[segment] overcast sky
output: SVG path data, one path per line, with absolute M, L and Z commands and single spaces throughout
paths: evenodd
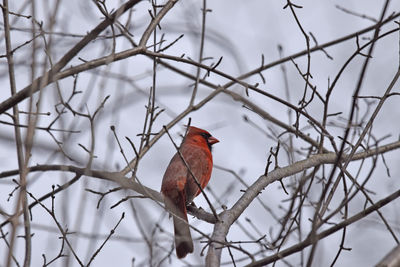
M 93 262 L 93 266 L 129 266 L 135 257 L 135 266 L 148 265 L 149 251 L 142 238 L 140 231 L 144 231 L 150 240 L 158 244 L 154 251 L 157 264 L 172 247 L 172 222 L 160 206 L 147 199 L 137 199 L 120 205 L 113 209 L 108 209 L 129 192 L 114 193 L 107 197 L 96 211 L 98 196 L 84 191 L 88 189 L 105 192 L 116 185 L 92 178 L 84 178 L 56 198 L 57 216 L 69 230 L 90 234 L 107 234 L 117 223 L 123 211 L 127 215 L 114 233 L 117 238 L 109 241 Z M 217 69 L 235 77 L 260 67 L 263 54 L 265 65 L 280 59 L 278 46 L 282 46 L 282 56 L 288 56 L 307 49 L 306 41 L 289 9 L 284 9 L 285 1 L 221 1 L 207 1 L 206 28 L 204 50 L 204 64 L 216 63 L 222 57 Z M 109 126 L 114 125 L 127 158 L 131 160 L 136 155 L 124 136 L 130 137 L 138 146 L 143 126 L 149 89 L 152 85 L 152 60 L 144 56 L 135 56 L 79 74 L 76 88 L 83 93 L 74 97 L 70 104 L 84 112 L 93 113 L 106 96 L 110 96 L 95 123 L 96 141 L 93 169 L 112 171 L 122 170 L 126 164 Z M 200 109 L 183 118 L 170 131 L 175 142 L 179 143 L 189 116 L 193 125 L 209 130 L 220 142 L 213 147 L 214 164 L 236 172 L 250 185 L 264 172 L 270 148 L 276 146 L 276 141 L 269 137 L 272 133 L 281 134 L 283 130 L 262 118 L 228 95 L 221 94 Z M 303 8 L 295 10 L 305 32 L 314 36 L 320 45 L 371 26 L 379 19 L 384 1 L 363 0 L 333 1 L 296 1 Z M 36 20 L 42 22 L 44 30 L 59 33 L 77 34 L 75 36 L 53 35 L 50 52 L 55 63 L 88 32 L 98 24 L 103 16 L 91 1 L 60 1 L 56 24 L 50 29 L 49 13 L 55 7 L 44 1 L 36 1 Z M 37 131 L 30 166 L 38 164 L 61 164 L 85 166 L 89 154 L 81 147 L 90 148 L 90 124 L 88 119 L 76 117 L 69 111 L 53 128 L 81 131 L 76 133 L 53 132 L 55 139 L 64 140 L 63 149 L 75 162 L 54 151 L 57 147 L 53 138 L 45 131 Z M 345 246 L 352 249 L 341 254 L 336 266 L 370 266 L 378 262 L 396 243 L 375 213 L 348 228 Z M 158 37 L 163 33 L 167 44 L 184 34 L 183 38 L 164 53 L 198 60 L 201 28 L 202 1 L 178 1 L 162 21 Z M 193 86 L 192 81 L 159 65 L 156 80 L 156 103 L 163 111 L 153 125 L 153 132 L 157 133 L 188 106 Z M 360 94 L 382 96 L 399 66 L 399 35 L 395 33 L 380 40 L 376 45 Z M 304 81 L 293 63 L 305 72 L 307 65 L 307 56 L 302 56 L 286 63 L 290 99 L 287 99 L 281 65 L 262 71 L 266 84 L 258 74 L 244 80 L 250 84 L 260 83 L 259 88 L 296 105 L 303 95 Z M 310 62 L 311 82 L 324 96 L 328 86 L 357 47 L 356 38 L 352 39 L 313 53 Z M 346 125 L 357 80 L 365 57 L 359 55 L 344 71 L 331 98 L 329 113 L 341 112 L 329 129 L 339 145 L 344 132 L 342 126 Z M 56 256 L 60 249 L 59 233 L 51 217 L 38 205 L 32 211 L 32 227 L 33 237 L 32 266 L 43 264 L 42 253 L 49 260 Z M 165 134 L 140 161 L 137 176 L 144 185 L 159 191 L 163 174 L 176 149 Z M 250 241 L 242 226 L 256 239 L 264 235 L 276 234 L 279 224 L 254 201 L 228 233 L 228 241 Z M 373 197 L 376 202 L 399 188 L 400 154 L 398 150 L 384 154 L 390 173 L 390 179 L 381 158 L 367 187 L 376 193 Z M 218 211 L 222 211 L 221 204 L 231 207 L 242 194 L 241 189 L 246 189 L 230 173 L 214 168 L 208 191 Z M 372 129 L 374 136 L 378 139 L 385 137 L 381 145 L 399 140 L 400 132 L 398 95 L 387 100 Z M 0 172 L 18 168 L 12 125 L 0 123 Z M 62 184 L 71 179 L 74 174 L 51 172 L 44 175 L 37 173 L 28 175 L 28 190 L 38 197 L 50 191 L 53 184 Z M 31 48 L 28 44 L 15 52 L 17 91 L 22 89 L 31 82 Z M 288 115 L 287 107 L 250 90 L 248 99 L 287 124 L 295 122 L 295 114 Z M 110 54 L 112 50 L 112 38 L 89 43 L 65 68 Z M 281 202 L 288 197 L 277 182 L 266 188 L 259 197 L 279 216 L 283 216 L 289 202 Z M 340 243 L 341 232 L 319 242 L 313 266 L 325 266 L 332 262 Z M 55 105 L 58 101 L 57 88 L 54 83 L 44 89 L 41 97 L 41 112 L 50 112 L 50 116 L 40 116 L 38 126 L 46 127 L 56 118 Z M 137 43 L 150 20 L 148 11 L 151 7 L 146 0 L 134 7 L 129 29 Z M 17 47 L 30 39 L 30 19 L 10 15 L 12 47 Z M 93 243 L 85 236 L 71 239 L 79 255 L 86 262 L 106 237 L 102 236 Z M 8 213 L 14 212 L 16 195 L 8 202 L 8 196 L 16 184 L 8 178 L 0 180 L 0 209 Z M 381 209 L 398 237 L 400 233 L 399 200 Z M 203 265 L 205 256 L 199 256 L 204 244 L 199 242 L 197 233 L 192 231 L 195 241 L 195 251 L 182 262 L 172 257 L 174 267 L 187 263 Z M 10 97 L 7 61 L 4 56 L 0 60 L 0 103 Z M 43 38 L 38 37 L 36 78 L 46 57 Z M 58 85 L 64 98 L 69 98 L 75 79 L 69 77 L 59 81 Z M 10 11 L 31 15 L 31 7 L 22 1 L 10 1 Z M 212 225 L 189 216 L 189 223 L 208 234 L 212 233 Z M 320 121 L 323 109 L 321 102 L 315 101 L 306 110 L 311 115 Z M 302 116 L 299 128 L 316 140 L 319 135 Z M 363 209 L 364 198 L 360 197 L 353 201 L 349 211 L 352 215 Z M 195 104 L 215 90 L 201 84 Z M 124 38 L 117 38 L 116 52 L 131 48 L 131 44 Z M 0 240 L 0 266 L 4 266 L 8 251 L 4 241 Z M 15 254 L 22 263 L 24 249 L 23 238 L 18 238 Z M 229 80 L 212 73 L 207 79 L 214 84 L 225 85 Z M 195 75 L 197 70 L 194 66 L 169 61 L 175 66 Z M 391 1 L 385 17 L 400 10 L 400 1 Z M 367 101 L 360 101 L 360 114 L 369 117 Z M 282 150 L 278 165 L 285 166 L 291 162 Z M 2 22 L 0 54 L 5 55 L 4 26 Z M 307 146 L 304 140 L 293 138 L 294 146 L 299 150 Z M 359 37 L 360 44 L 365 44 L 373 35 L 373 30 Z M 235 85 L 228 89 L 246 97 L 243 86 Z M 381 33 L 399 27 L 393 21 L 382 27 Z M 299 253 L 286 259 L 295 266 L 299 266 Z M 121 1 L 107 1 L 108 11 L 119 6 Z M 306 151 L 294 154 L 293 162 L 304 159 Z M 310 198 L 316 200 L 320 192 L 316 186 L 310 193 Z M 349 171 L 355 174 L 360 167 L 359 163 L 349 165 Z M 195 204 L 209 210 L 201 195 Z M 259 245 L 243 244 L 251 252 L 258 251 Z M 222 255 L 222 263 L 231 261 L 226 248 Z M 363 18 L 345 12 L 336 6 L 367 16 Z M 164 231 L 151 235 L 157 222 Z M 303 216 L 305 221 L 314 215 L 310 208 Z M 245 254 L 234 250 L 235 259 L 245 258 Z M 12 121 L 7 114 L 0 114 L 0 121 Z M 19 105 L 20 110 L 27 110 L 28 100 Z M 27 115 L 21 114 L 21 123 L 26 125 Z M 69 266 L 79 266 L 71 256 Z M 340 203 L 342 195 L 338 194 L 333 203 Z M 360 176 L 364 178 L 369 169 L 362 169 Z M 287 182 L 298 179 L 301 175 L 287 178 Z M 288 135 L 283 135 L 280 140 L 288 142 Z M 139 216 L 140 227 L 135 218 L 135 210 Z M 170 262 L 166 259 L 161 266 L 169 266 Z M 288 241 L 285 247 L 295 243 L 294 239 Z M 124 15 L 120 20 L 124 24 L 128 16 Z M 399 86 L 395 85 L 393 92 L 399 93 Z M 238 266 L 243 266 L 247 261 L 238 261 Z M 109 27 L 103 34 L 111 35 Z M 312 38 L 309 46 L 316 46 Z M 60 259 L 55 265 L 63 266 Z M 276 266 L 286 266 L 282 261 Z M 6 219 L 0 214 L 1 223 Z M 23 227 L 17 233 L 23 235 Z M 244 114 L 251 120 L 245 121 Z

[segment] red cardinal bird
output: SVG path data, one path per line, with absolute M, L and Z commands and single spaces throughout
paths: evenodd
M 187 167 L 188 166 L 198 181 L 202 188 L 205 188 L 210 178 L 213 165 L 211 150 L 211 146 L 219 141 L 208 132 L 199 128 L 190 126 L 181 146 L 179 150 L 187 165 L 182 160 L 178 152 L 174 155 L 167 168 L 163 178 L 161 191 L 164 196 L 166 208 L 170 212 L 174 214 L 173 218 L 175 237 L 176 254 L 178 258 L 183 258 L 189 253 L 193 253 L 193 244 L 188 223 L 187 212 L 186 206 L 192 203 L 193 199 L 202 192 Z

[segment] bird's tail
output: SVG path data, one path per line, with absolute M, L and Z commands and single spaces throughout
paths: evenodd
M 186 256 L 188 253 L 192 253 L 193 251 L 193 243 L 191 235 L 189 226 L 187 222 L 188 221 L 186 211 L 186 207 L 184 207 L 184 214 L 179 214 L 184 216 L 179 216 L 179 218 L 173 217 L 174 226 L 175 238 L 176 253 L 178 258 L 182 258 Z
M 179 192 L 179 197 L 169 198 L 168 194 L 164 194 L 165 196 L 164 200 L 168 211 L 173 214 L 173 220 L 175 237 L 175 241 L 176 253 L 178 258 L 183 258 L 189 253 L 193 253 L 193 243 L 188 222 L 186 207 L 186 200 L 185 196 L 183 192 Z

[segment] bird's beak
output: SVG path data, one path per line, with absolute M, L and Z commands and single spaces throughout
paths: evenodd
M 211 146 L 212 145 L 219 142 L 219 140 L 214 137 L 212 137 L 212 136 L 208 138 L 208 142 Z

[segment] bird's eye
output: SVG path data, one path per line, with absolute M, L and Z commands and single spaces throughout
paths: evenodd
M 206 139 L 207 141 L 210 136 L 211 138 L 211 135 L 207 133 L 200 133 L 200 135 Z

